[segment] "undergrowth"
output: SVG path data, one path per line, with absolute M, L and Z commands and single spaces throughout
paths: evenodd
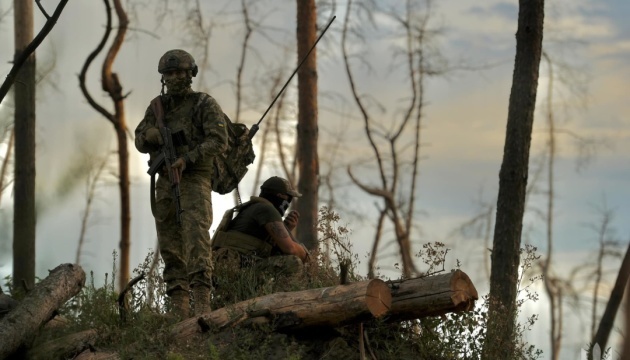
M 95 275 L 90 273 L 84 289 L 58 312 L 69 321 L 63 326 L 42 331 L 35 345 L 66 335 L 94 328 L 99 335 L 94 343 L 94 350 L 105 352 L 117 352 L 122 359 L 237 359 L 290 359 L 295 360 L 326 359 L 359 359 L 361 344 L 366 359 L 479 359 L 485 338 L 487 314 L 486 297 L 472 311 L 448 314 L 440 317 L 430 317 L 412 321 L 388 322 L 384 319 L 336 328 L 314 329 L 289 332 L 274 331 L 273 323 L 249 327 L 237 326 L 219 330 L 215 329 L 183 341 L 175 341 L 168 333 L 175 320 L 168 316 L 169 305 L 162 276 L 163 265 L 159 258 L 150 253 L 132 274 L 139 280 L 121 300 L 115 288 L 115 278 L 106 274 L 102 287 L 95 285 Z M 212 309 L 217 309 L 245 300 L 278 292 L 300 290 L 338 285 L 341 277 L 347 282 L 367 280 L 356 272 L 359 260 L 352 250 L 348 228 L 339 225 L 340 216 L 326 208 L 321 208 L 318 228 L 323 252 L 312 254 L 313 260 L 304 273 L 293 277 L 266 278 L 249 268 L 239 269 L 225 265 L 214 268 Z M 448 251 L 443 243 L 425 244 L 417 255 L 428 267 L 427 273 L 439 272 Z M 523 342 L 523 336 L 535 321 L 534 316 L 524 324 L 517 324 L 518 331 L 514 339 L 515 359 L 536 359 L 540 357 L 539 350 Z M 525 269 L 530 266 L 535 249 L 527 248 L 521 267 Z M 110 274 L 116 274 L 115 264 Z

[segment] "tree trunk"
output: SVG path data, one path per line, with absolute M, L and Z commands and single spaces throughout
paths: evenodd
M 272 323 L 276 329 L 286 330 L 320 326 L 338 326 L 384 316 L 390 309 L 392 300 L 390 291 L 386 283 L 378 279 L 374 279 L 345 285 L 291 292 L 276 293 L 248 300 L 210 312 L 199 317 L 194 317 L 176 324 L 171 332 L 172 336 L 181 339 L 185 339 L 201 331 L 206 331 L 213 327 L 223 328 L 241 323 Z
M 38 283 L 25 297 L 20 304 L 4 317 L 0 322 L 0 359 L 4 359 L 16 351 L 22 344 L 27 344 L 32 340 L 40 326 L 51 319 L 55 310 L 62 306 L 66 301 L 76 295 L 85 284 L 85 274 L 81 267 L 73 264 L 63 264 L 52 270 L 47 278 Z
M 449 273 L 419 278 L 388 282 L 392 295 L 392 303 L 390 311 L 387 317 L 388 322 L 416 319 L 425 317 L 443 315 L 447 313 L 472 310 L 478 297 L 477 291 L 467 274 L 458 270 Z
M 302 194 L 297 203 L 296 209 L 301 215 L 296 231 L 298 241 L 304 244 L 310 251 L 318 247 L 317 236 L 319 172 L 318 145 L 317 79 L 316 48 L 311 53 L 298 72 L 298 114 L 297 137 L 297 152 L 299 171 L 298 191 Z M 317 18 L 316 13 L 315 0 L 297 0 L 297 58 L 302 60 L 316 40 Z
M 528 171 L 529 154 L 542 48 L 544 8 L 544 0 L 519 0 L 518 30 L 516 36 L 517 43 L 512 88 L 510 96 L 503 161 L 499 175 L 499 189 L 493 246 L 491 257 L 492 261 L 490 287 L 490 298 L 487 336 L 484 345 L 482 359 L 511 359 L 514 352 L 513 342 L 516 311 L 516 302 L 518 275 L 520 259 L 520 247 Z
M 35 203 L 35 121 L 36 117 L 35 92 L 35 84 L 36 66 L 34 51 L 26 60 L 17 75 L 14 89 L 15 107 L 15 151 L 14 204 L 13 249 L 13 277 L 14 289 L 22 289 L 22 285 L 29 289 L 33 287 L 35 278 L 35 238 L 36 226 Z M 33 39 L 34 30 L 33 21 L 33 1 L 14 0 L 14 31 L 15 49 L 14 60 L 17 60 Z
M 102 87 L 110 96 L 114 104 L 115 109 L 112 123 L 116 132 L 118 147 L 119 175 L 120 201 L 120 256 L 120 264 L 119 289 L 123 290 L 130 278 L 130 267 L 129 263 L 130 253 L 130 207 L 128 157 L 128 148 L 126 134 L 127 129 L 124 104 L 124 96 L 122 92 L 122 87 L 117 74 L 112 72 L 113 63 L 123 43 L 129 22 L 127 15 L 120 0 L 114 0 L 114 6 L 119 23 L 116 35 L 112 44 L 103 63 L 102 72 Z
M 605 351 L 610 333 L 612 329 L 618 308 L 623 298 L 624 292 L 630 277 L 630 244 L 623 259 L 617 278 L 596 333 L 592 341 L 591 348 L 595 344 L 599 344 L 600 350 Z
M 625 334 L 630 334 L 630 286 L 626 286 L 625 307 Z M 622 352 L 622 357 L 621 359 L 625 360 L 630 359 L 630 341 L 625 340 L 623 345 Z

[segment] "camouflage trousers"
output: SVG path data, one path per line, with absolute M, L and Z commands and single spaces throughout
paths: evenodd
M 251 268 L 262 277 L 268 277 L 289 276 L 297 274 L 304 270 L 304 266 L 300 258 L 294 255 L 282 255 L 272 256 L 265 258 L 258 258 L 242 254 L 235 250 L 227 248 L 220 248 L 215 250 L 213 255 L 215 263 L 225 266 L 244 268 Z M 220 274 L 215 275 L 220 277 Z
M 168 177 L 160 175 L 156 183 L 156 208 L 155 219 L 160 252 L 165 265 L 163 275 L 167 288 L 167 294 L 178 289 L 188 290 L 190 286 L 202 285 L 211 286 L 212 266 L 212 253 L 209 232 L 212 221 L 211 183 L 208 177 L 192 173 L 184 173 L 180 184 L 181 221 L 181 226 L 177 223 L 175 213 L 175 205 L 172 194 L 171 185 Z

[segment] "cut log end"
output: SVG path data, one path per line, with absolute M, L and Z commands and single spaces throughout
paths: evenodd
M 474 309 L 475 302 L 478 298 L 478 293 L 476 289 L 468 275 L 460 270 L 455 270 L 451 279 L 451 289 L 453 293 L 451 298 L 455 307 L 455 311 L 468 311 Z
M 374 279 L 369 284 L 366 290 L 366 300 L 367 308 L 374 317 L 378 318 L 388 313 L 391 307 L 392 301 L 392 297 L 391 292 L 387 284 L 383 281 L 378 279 Z

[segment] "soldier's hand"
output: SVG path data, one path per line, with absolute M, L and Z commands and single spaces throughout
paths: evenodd
M 185 171 L 186 165 L 186 161 L 184 158 L 180 157 L 173 163 L 171 167 L 176 171 L 176 175 L 177 183 L 181 180 L 184 169 Z
M 308 250 L 304 244 L 300 243 L 298 243 L 302 248 L 304 250 L 305 254 L 304 258 L 302 258 L 303 263 L 305 263 L 309 262 L 311 258 L 309 250 Z
M 288 213 L 289 214 L 285 217 L 284 222 L 285 225 L 289 231 L 293 231 L 297 225 L 299 220 L 299 212 L 295 210 L 293 210 Z
M 163 145 L 163 139 L 161 134 L 158 128 L 153 127 L 148 129 L 145 133 L 145 138 L 148 143 L 156 145 Z

